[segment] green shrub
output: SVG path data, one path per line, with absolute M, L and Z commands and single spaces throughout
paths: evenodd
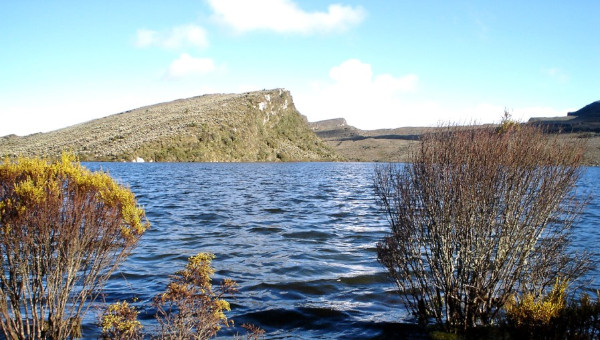
M 233 325 L 233 321 L 226 317 L 225 312 L 230 310 L 230 304 L 222 297 L 237 292 L 237 285 L 234 281 L 226 279 L 215 289 L 212 284 L 212 278 L 214 271 L 211 265 L 214 255 L 207 253 L 200 253 L 189 258 L 185 268 L 172 276 L 165 292 L 155 297 L 152 304 L 157 310 L 156 318 L 159 324 L 158 332 L 154 334 L 146 334 L 155 339 L 170 339 L 174 340 L 187 339 L 208 339 L 214 337 L 222 327 L 228 327 Z M 137 319 L 138 311 L 126 302 L 118 302 L 108 306 L 101 318 L 102 336 L 107 339 L 143 339 L 142 326 Z M 243 324 L 242 328 L 246 329 L 246 339 L 261 339 L 265 332 L 255 325 Z
M 555 284 L 547 294 L 535 294 L 527 293 L 518 299 L 515 295 L 505 306 L 506 316 L 505 324 L 509 334 L 515 339 L 597 339 L 600 334 L 600 295 L 593 301 L 588 294 L 583 294 L 577 299 L 573 299 L 567 304 L 567 282 L 557 280 Z
M 587 294 L 583 294 L 579 300 L 571 302 L 563 311 L 560 322 L 557 326 L 560 332 L 559 334 L 564 334 L 564 338 L 577 339 L 598 339 L 600 336 L 600 294 L 598 291 L 594 300 Z

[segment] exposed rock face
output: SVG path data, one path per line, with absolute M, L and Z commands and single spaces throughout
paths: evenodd
M 337 156 L 309 128 L 305 118 L 297 112 L 289 91 L 281 89 L 235 94 L 221 94 L 207 95 L 153 105 L 136 109 L 54 131 L 21 137 L 9 136 L 0 138 L 0 155 L 55 156 L 69 149 L 83 160 L 118 161 L 144 160 L 148 162 L 155 161 L 282 161 L 337 160 Z
M 309 123 L 310 126 L 313 131 L 332 130 L 347 127 L 349 126 L 344 118 L 334 118 L 336 119 L 331 119 L 314 122 Z

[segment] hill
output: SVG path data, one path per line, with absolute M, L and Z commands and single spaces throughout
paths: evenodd
M 418 141 L 421 134 L 431 131 L 436 128 L 414 127 L 406 127 L 393 129 L 361 130 L 347 124 L 342 118 L 310 123 L 311 129 L 341 156 L 350 161 L 399 162 L 409 161 L 409 156 L 414 147 L 418 146 Z M 585 127 L 588 130 L 550 128 L 550 132 L 556 134 L 567 142 L 584 139 L 586 140 L 586 147 L 585 164 L 590 165 L 600 166 L 600 133 L 594 132 L 594 119 L 585 120 L 580 118 L 577 127 L 581 128 Z M 562 121 L 559 117 L 551 122 Z M 529 123 L 540 123 L 535 119 Z M 562 118 L 563 119 L 576 119 L 574 118 Z M 549 127 L 556 127 L 554 124 Z
M 600 101 L 597 101 L 587 105 L 579 110 L 574 112 L 570 112 L 566 115 L 570 116 L 574 116 L 577 117 L 581 119 L 594 120 L 600 120 Z
M 20 137 L 11 135 L 0 138 L 0 155 L 47 156 L 56 156 L 64 150 L 69 150 L 79 156 L 82 161 L 284 161 L 310 161 L 337 160 L 335 153 L 318 138 L 307 125 L 306 118 L 297 111 L 290 93 L 282 88 L 237 94 L 222 94 L 206 95 L 143 107 L 46 133 L 41 133 Z
M 340 118 L 323 121 L 309 123 L 314 132 L 321 138 L 341 156 L 349 161 L 394 162 L 402 162 L 407 161 L 411 149 L 418 144 L 419 136 L 432 128 L 418 127 L 407 127 L 392 129 L 366 130 L 361 130 L 347 124 L 345 119 Z
M 567 116 L 559 117 L 537 117 L 529 119 L 529 123 L 541 125 L 552 131 L 577 132 L 600 133 L 600 101 L 591 103 L 576 111 L 567 113 Z

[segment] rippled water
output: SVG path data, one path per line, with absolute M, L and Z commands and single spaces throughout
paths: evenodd
M 216 279 L 231 278 L 240 283 L 240 292 L 232 302 L 231 316 L 238 326 L 249 321 L 267 330 L 267 338 L 370 338 L 385 337 L 411 331 L 409 326 L 399 327 L 399 323 L 411 321 L 385 272 L 376 260 L 375 244 L 388 231 L 385 219 L 377 209 L 372 190 L 373 163 L 86 163 L 87 168 L 108 170 L 112 176 L 130 187 L 145 208 L 152 227 L 144 236 L 136 249 L 105 289 L 107 302 L 137 297 L 143 323 L 150 328 L 153 324 L 152 311 L 147 306 L 154 295 L 164 290 L 169 275 L 182 268 L 188 257 L 200 252 L 212 252 L 217 256 L 212 265 L 217 269 Z M 600 218 L 600 203 L 593 197 L 576 232 L 576 246 L 594 251 L 600 237 L 596 225 Z M 590 168 L 580 186 L 587 191 L 597 190 L 600 168 Z M 98 331 L 91 320 L 83 331 L 90 337 L 96 336 Z M 599 287 L 594 272 L 592 289 Z

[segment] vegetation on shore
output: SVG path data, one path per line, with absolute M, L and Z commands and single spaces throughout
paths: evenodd
M 106 174 L 101 172 L 91 172 L 80 166 L 70 155 L 63 155 L 59 161 L 50 162 L 40 159 L 19 158 L 15 160 L 6 159 L 0 166 L 0 329 L 8 339 L 63 339 L 80 336 L 79 330 L 81 321 L 89 307 L 88 302 L 98 296 L 100 289 L 117 266 L 127 257 L 149 225 L 145 218 L 145 211 L 138 206 L 132 192 L 127 188 L 119 185 Z
M 233 320 L 228 319 L 224 312 L 230 311 L 230 304 L 224 299 L 225 295 L 231 295 L 237 292 L 237 285 L 235 281 L 226 279 L 215 289 L 212 284 L 212 277 L 215 270 L 210 264 L 215 255 L 207 253 L 200 253 L 189 258 L 185 268 L 172 276 L 165 291 L 154 298 L 153 305 L 156 310 L 155 317 L 159 325 L 154 333 L 146 334 L 152 338 L 168 340 L 191 339 L 209 339 L 215 337 L 221 328 L 233 326 Z M 137 319 L 138 312 L 136 308 L 130 305 L 125 300 L 110 305 L 105 311 L 101 319 L 102 335 L 105 339 L 144 339 L 144 328 Z M 258 327 L 252 326 L 250 334 L 262 334 Z
M 422 135 L 407 164 L 377 167 L 375 179 L 376 193 L 390 224 L 390 232 L 377 246 L 378 260 L 388 271 L 406 304 L 421 325 L 435 324 L 424 328 L 432 338 L 492 337 L 505 339 L 536 338 L 565 338 L 592 339 L 600 336 L 600 294 L 595 301 L 585 294 L 569 294 L 567 289 L 592 267 L 588 253 L 573 253 L 569 235 L 584 202 L 572 189 L 582 173 L 583 143 L 566 142 L 557 136 L 550 138 L 537 126 L 516 124 L 507 117 L 500 126 L 444 127 Z M 105 173 L 87 171 L 72 156 L 63 154 L 60 160 L 52 162 L 36 158 L 6 159 L 0 168 L 0 330 L 10 339 L 59 339 L 80 337 L 81 321 L 103 284 L 116 267 L 129 254 L 149 225 L 130 190 L 117 184 Z M 216 336 L 219 330 L 233 324 L 224 313 L 231 308 L 225 297 L 236 292 L 236 283 L 227 279 L 215 288 L 212 283 L 212 254 L 201 253 L 190 258 L 185 268 L 172 276 L 164 293 L 157 295 L 153 302 L 158 327 L 150 333 L 143 333 L 136 308 L 123 300 L 107 307 L 101 319 L 103 337 L 113 339 L 207 339 Z M 279 120 L 273 131 L 298 138 L 305 131 L 289 132 L 299 125 L 292 116 Z M 251 339 L 263 337 L 264 331 L 253 325 L 243 325 Z
M 98 298 L 103 286 L 119 264 L 129 255 L 149 226 L 144 210 L 138 206 L 133 193 L 127 188 L 118 184 L 105 172 L 90 172 L 79 164 L 72 155 L 63 154 L 61 159 L 52 162 L 37 158 L 5 159 L 0 168 L 0 330 L 7 339 L 64 339 L 81 337 L 81 323 L 92 302 Z M 159 339 L 208 339 L 214 337 L 221 328 L 233 325 L 224 313 L 231 309 L 224 297 L 237 292 L 237 284 L 228 278 L 215 288 L 212 283 L 213 270 L 211 262 L 215 255 L 203 253 L 189 258 L 186 267 L 172 276 L 164 293 L 158 295 L 153 301 L 159 328 L 151 337 Z M 137 319 L 138 311 L 125 300 L 108 306 L 101 319 L 102 334 L 106 339 L 143 339 L 142 326 Z M 248 338 L 256 338 L 262 334 L 262 329 L 247 324 Z
M 448 126 L 423 135 L 408 164 L 377 167 L 375 182 L 376 194 L 390 224 L 390 232 L 377 246 L 378 260 L 388 271 L 405 303 L 422 325 L 432 322 L 447 331 L 467 334 L 478 328 L 505 324 L 522 335 L 533 331 L 550 330 L 551 335 L 560 337 L 555 325 L 565 320 L 566 288 L 593 267 L 589 253 L 574 253 L 570 245 L 572 227 L 585 203 L 573 190 L 582 173 L 583 144 L 565 143 L 557 138 L 547 138 L 539 127 L 516 124 L 507 117 L 499 127 L 466 127 Z M 598 317 L 597 303 L 595 314 L 569 320 L 562 334 L 572 331 L 572 327 L 593 321 Z M 598 324 L 593 324 L 581 332 L 573 335 L 597 334 Z M 575 310 L 585 310 L 589 304 L 589 299 L 575 305 Z

